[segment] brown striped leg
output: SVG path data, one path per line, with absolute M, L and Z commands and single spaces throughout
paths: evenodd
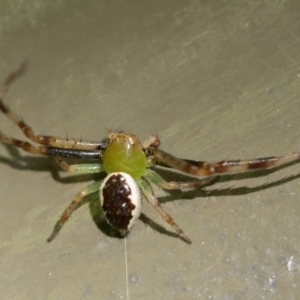
M 73 212 L 75 210 L 86 195 L 93 193 L 98 191 L 102 181 L 98 181 L 91 184 L 82 189 L 75 197 L 74 199 L 63 213 L 61 217 L 58 222 L 57 222 L 51 235 L 46 241 L 51 242 L 57 235 L 65 223 Z
M 181 228 L 176 224 L 171 216 L 166 212 L 164 210 L 160 204 L 159 203 L 155 196 L 154 196 L 150 186 L 149 185 L 145 180 L 139 178 L 138 183 L 138 184 L 149 203 L 153 205 L 156 210 L 160 215 L 177 233 L 182 240 L 191 245 L 191 241 L 188 236 L 186 236 Z
M 49 155 L 49 148 L 46 146 L 35 146 L 27 142 L 12 138 L 7 137 L 1 134 L 0 135 L 0 142 L 11 145 L 13 145 L 22 149 L 27 152 L 34 154 L 47 155 Z
M 220 174 L 233 173 L 238 173 L 252 170 L 270 168 L 275 167 L 286 164 L 296 161 L 300 159 L 300 153 L 295 153 L 290 155 L 277 157 L 269 157 L 252 159 L 246 160 L 236 160 L 222 161 L 214 163 L 210 163 L 201 161 L 184 160 L 175 157 L 170 154 L 155 148 L 153 148 L 148 150 L 152 156 L 152 163 L 157 164 L 164 164 L 171 167 L 192 175 L 202 177 L 206 177 Z
M 0 133 L 0 142 L 18 147 L 29 153 L 36 154 L 51 156 L 58 157 L 63 157 L 83 159 L 99 160 L 102 156 L 103 152 L 102 150 L 87 150 L 77 149 L 57 148 L 44 145 L 38 146 L 33 145 L 25 141 L 20 140 L 8 137 Z
M 21 74 L 25 69 L 27 65 L 27 61 L 24 61 L 10 74 L 9 75 L 4 82 L 0 88 L 0 99 L 2 99 L 2 98 L 9 88 L 11 84 L 17 76 Z
M 23 72 L 27 64 L 24 62 L 19 65 L 17 69 L 12 72 L 6 79 L 0 88 L 0 110 L 15 124 L 21 129 L 25 136 L 26 136 L 33 141 L 39 144 L 46 145 L 53 147 L 68 148 L 72 149 L 91 150 L 99 149 L 100 150 L 105 150 L 106 146 L 106 143 L 79 139 L 73 138 L 65 138 L 52 136 L 36 135 L 30 126 L 26 123 L 4 104 L 2 99 L 9 88 L 14 79 Z

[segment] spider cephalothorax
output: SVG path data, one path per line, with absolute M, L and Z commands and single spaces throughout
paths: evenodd
M 144 175 L 147 167 L 147 159 L 145 154 L 142 148 L 140 141 L 136 135 L 129 134 L 122 132 L 109 132 L 108 137 L 108 144 L 103 154 L 102 160 L 104 169 L 107 174 L 115 172 L 123 172 L 127 173 L 133 177 L 133 178 L 137 179 Z
M 219 174 L 244 172 L 250 170 L 274 167 L 296 161 L 300 159 L 300 153 L 295 153 L 290 155 L 278 157 L 271 157 L 243 160 L 222 161 L 213 163 L 180 159 L 159 149 L 159 139 L 155 136 L 151 136 L 142 144 L 137 136 L 123 132 L 110 132 L 107 139 L 101 142 L 85 140 L 74 138 L 66 138 L 51 136 L 36 135 L 30 127 L 2 102 L 3 96 L 16 76 L 24 70 L 26 64 L 22 63 L 16 70 L 9 75 L 0 88 L 0 109 L 9 119 L 19 127 L 27 138 L 38 144 L 37 146 L 28 142 L 8 137 L 0 133 L 0 142 L 18 147 L 30 153 L 52 156 L 59 164 L 63 170 L 75 173 L 98 173 L 103 172 L 108 175 L 102 180 L 93 182 L 80 191 L 66 209 L 57 223 L 48 241 L 52 241 L 78 205 L 87 194 L 99 192 L 101 206 L 110 224 L 123 235 L 129 231 L 141 214 L 141 195 L 151 204 L 161 216 L 177 233 L 181 239 L 188 243 L 192 242 L 174 221 L 170 215 L 166 213 L 155 196 L 151 188 L 150 183 L 154 184 L 165 190 L 178 189 L 192 189 L 199 188 L 210 182 Z M 195 181 L 187 182 L 167 182 L 153 170 L 148 168 L 156 166 L 174 168 L 190 176 L 203 177 Z M 70 158 L 95 160 L 95 162 L 88 164 L 80 164 L 70 165 L 60 158 Z

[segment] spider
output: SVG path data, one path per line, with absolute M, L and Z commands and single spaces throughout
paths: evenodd
M 28 125 L 3 103 L 3 97 L 13 81 L 27 67 L 24 61 L 8 76 L 0 88 L 0 109 L 9 119 L 21 129 L 24 135 L 37 145 L 0 134 L 0 142 L 18 147 L 29 153 L 52 156 L 64 171 L 75 173 L 95 173 L 106 172 L 106 177 L 102 180 L 93 182 L 77 193 L 73 200 L 65 210 L 57 222 L 51 235 L 46 241 L 50 242 L 54 239 L 70 216 L 87 194 L 99 192 L 100 204 L 109 224 L 123 236 L 128 233 L 141 214 L 141 200 L 142 196 L 152 205 L 159 214 L 174 230 L 184 242 L 191 244 L 191 240 L 175 222 L 171 216 L 164 210 L 152 191 L 151 183 L 165 190 L 171 190 L 176 189 L 180 190 L 200 188 L 210 183 L 219 175 L 229 173 L 238 173 L 256 169 L 270 168 L 296 161 L 300 158 L 300 152 L 285 156 L 260 158 L 247 160 L 232 160 L 213 163 L 181 159 L 159 149 L 160 142 L 157 136 L 152 135 L 142 143 L 136 135 L 123 132 L 112 131 L 108 133 L 108 137 L 101 142 L 72 138 L 65 138 L 53 136 L 37 135 Z M 200 177 L 196 181 L 184 182 L 171 181 L 167 182 L 154 170 L 156 166 L 172 168 L 194 177 Z M 95 160 L 97 162 L 70 165 L 61 158 L 66 158 Z

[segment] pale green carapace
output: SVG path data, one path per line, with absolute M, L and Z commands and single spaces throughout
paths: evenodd
M 135 144 L 131 145 L 126 139 L 119 139 L 111 142 L 105 151 L 102 159 L 105 172 L 108 174 L 115 172 L 124 172 L 130 175 L 135 179 L 138 179 L 144 175 L 146 171 L 147 165 L 147 159 L 139 144 Z

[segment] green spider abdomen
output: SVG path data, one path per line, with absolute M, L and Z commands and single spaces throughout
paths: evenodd
M 144 175 L 147 167 L 147 160 L 145 154 L 140 147 L 138 143 L 132 143 L 132 139 L 130 135 L 128 136 L 125 134 L 120 134 L 111 141 L 104 153 L 103 158 L 103 163 L 105 171 L 109 174 L 115 172 L 122 172 L 126 173 L 130 175 L 135 179 L 137 179 Z

